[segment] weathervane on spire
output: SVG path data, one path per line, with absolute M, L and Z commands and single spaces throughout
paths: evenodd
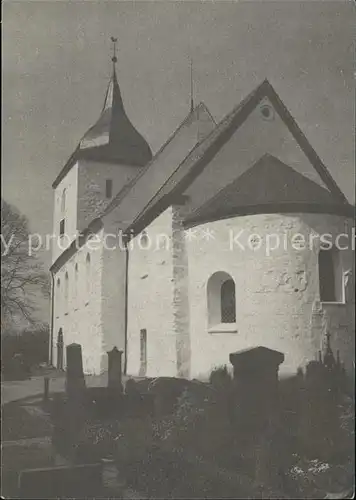
M 111 37 L 111 40 L 113 44 L 113 54 L 112 61 L 114 65 L 117 61 L 116 52 L 116 47 L 117 41 L 118 39 L 114 37 Z

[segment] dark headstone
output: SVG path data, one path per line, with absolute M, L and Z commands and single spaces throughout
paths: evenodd
M 72 343 L 66 347 L 67 364 L 66 373 L 66 390 L 67 394 L 70 399 L 77 400 L 82 398 L 85 387 L 85 382 L 83 370 L 82 355 L 81 344 Z
M 184 379 L 171 377 L 160 377 L 152 380 L 148 387 L 148 393 L 154 396 L 155 400 L 155 412 L 157 416 L 162 416 L 174 413 L 178 398 L 189 385 L 188 381 Z
M 278 407 L 278 375 L 279 365 L 284 361 L 284 354 L 264 347 L 256 347 L 230 354 L 230 361 L 233 365 L 234 378 L 233 383 L 233 395 L 235 401 L 237 424 L 241 429 L 247 432 L 250 430 L 255 434 L 259 427 L 263 428 L 268 423 Z
M 341 442 L 341 431 L 339 417 L 339 405 L 340 401 L 339 388 L 339 373 L 335 368 L 331 368 L 323 363 L 312 361 L 306 366 L 302 404 L 301 435 L 304 450 L 308 456 L 321 458 L 328 461 L 336 453 Z
M 123 351 L 117 349 L 116 345 L 112 350 L 108 352 L 108 389 L 117 391 L 121 393 L 123 392 L 122 379 L 122 357 Z
M 283 459 L 280 453 L 278 428 L 279 410 L 278 372 L 279 366 L 284 361 L 284 354 L 261 346 L 230 354 L 230 360 L 233 365 L 234 377 L 232 388 L 232 397 L 234 402 L 233 417 L 237 435 L 241 436 L 246 447 L 253 450 L 253 456 L 255 464 L 255 481 L 260 485 L 264 483 L 269 486 L 279 486 L 278 482 L 280 478 L 280 464 Z
M 19 494 L 20 498 L 36 498 L 40 499 L 63 498 L 96 498 L 101 496 L 103 487 L 102 468 L 102 464 L 89 464 L 91 465 L 65 466 L 37 469 L 28 469 L 21 472 L 19 478 Z

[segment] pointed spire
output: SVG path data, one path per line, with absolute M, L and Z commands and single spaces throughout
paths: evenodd
M 190 112 L 193 112 L 194 108 L 193 89 L 193 65 L 191 57 L 190 60 Z
M 107 109 L 120 109 L 121 113 L 125 113 L 121 95 L 120 88 L 118 83 L 116 71 L 117 55 L 117 38 L 111 36 L 112 48 L 112 54 L 113 54 L 111 59 L 112 63 L 112 76 L 108 86 L 106 94 L 102 111 L 102 115 Z
M 106 158 L 128 164 L 143 165 L 147 163 L 152 157 L 151 151 L 146 141 L 134 127 L 127 116 L 125 111 L 120 89 L 116 73 L 117 52 L 117 38 L 111 37 L 113 55 L 111 59 L 113 65 L 112 70 L 112 75 L 106 93 L 104 103 L 100 117 L 97 121 L 86 133 L 80 142 L 79 147 L 81 151 L 90 150 L 92 155 L 96 154 L 103 158 Z

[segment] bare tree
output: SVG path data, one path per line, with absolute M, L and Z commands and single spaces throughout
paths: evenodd
M 36 297 L 41 293 L 47 295 L 49 292 L 49 279 L 47 274 L 43 270 L 42 266 L 34 256 L 30 255 L 28 246 L 29 242 L 29 235 L 28 222 L 25 216 L 19 213 L 17 209 L 5 201 L 1 199 L 1 325 L 7 327 L 11 325 L 15 317 L 21 317 L 32 323 Z

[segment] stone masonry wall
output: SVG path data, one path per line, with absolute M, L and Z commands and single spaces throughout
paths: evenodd
M 54 194 L 53 227 L 53 234 L 54 238 L 52 242 L 52 261 L 53 263 L 68 245 L 75 237 L 77 229 L 77 204 L 78 182 L 78 165 L 76 163 L 55 189 Z M 65 233 L 69 236 L 70 241 L 66 238 L 64 239 L 59 237 L 59 232 L 60 220 L 65 217 Z M 65 189 L 65 209 L 63 213 L 61 209 L 62 201 L 62 194 Z
M 125 293 L 126 271 L 126 253 L 122 244 L 120 248 L 118 239 L 111 238 L 107 240 L 107 244 L 103 251 L 103 268 L 102 291 L 103 338 L 103 349 L 105 353 L 112 350 L 115 345 L 120 350 L 125 350 Z M 101 371 L 107 370 L 107 365 L 108 359 L 105 354 L 102 359 Z
M 266 215 L 262 214 L 218 221 L 194 228 L 194 237 L 187 237 L 187 251 L 189 262 L 189 279 L 191 358 L 191 377 L 207 377 L 210 370 L 215 366 L 228 363 L 229 353 L 249 347 L 261 345 L 285 352 L 285 362 L 281 368 L 283 373 L 294 373 L 298 367 L 315 358 L 316 353 L 321 347 L 326 324 L 330 330 L 332 346 L 340 351 L 340 355 L 349 370 L 354 366 L 354 293 L 350 292 L 355 271 L 351 271 L 346 303 L 330 304 L 320 303 L 319 290 L 318 261 L 319 243 L 318 234 L 330 233 L 335 237 L 346 230 L 351 231 L 350 222 L 347 230 L 345 219 L 337 216 L 305 214 L 288 215 L 276 214 Z M 229 330 L 223 328 L 209 329 L 207 307 L 207 280 L 216 271 L 225 271 L 234 279 L 236 288 L 236 325 Z M 266 236 L 275 233 L 282 238 L 286 238 L 289 243 L 288 249 L 281 247 L 266 254 Z M 307 239 L 315 237 L 313 249 L 297 250 L 291 248 L 291 238 L 299 232 Z M 353 251 L 349 249 L 340 252 L 343 274 L 353 268 Z M 262 236 L 262 245 L 260 249 L 250 249 L 247 242 L 252 233 Z M 242 231 L 241 236 L 237 238 L 245 250 L 230 240 Z
M 173 206 L 172 209 L 172 226 L 173 230 L 172 249 L 174 290 L 173 297 L 174 330 L 176 337 L 177 365 L 177 375 L 189 379 L 191 366 L 190 365 L 191 358 L 190 339 L 190 321 L 189 298 L 189 285 L 188 256 L 186 250 L 186 238 L 184 229 L 182 224 L 182 220 L 184 213 L 184 207 Z
M 103 250 L 100 244 L 94 241 L 79 249 L 77 253 L 55 274 L 54 315 L 53 348 L 53 362 L 56 363 L 57 356 L 56 349 L 58 330 L 62 327 L 64 340 L 64 347 L 73 342 L 81 344 L 82 348 L 84 373 L 99 374 L 101 370 L 102 358 L 106 355 L 103 343 L 102 294 L 103 264 Z M 68 300 L 65 296 L 65 276 L 68 272 Z M 90 257 L 90 268 L 88 268 L 86 261 L 88 253 Z M 56 285 L 59 278 L 60 286 Z M 97 238 L 102 238 L 100 233 Z
M 78 182 L 78 230 L 83 230 L 95 217 L 99 215 L 112 200 L 112 199 L 138 172 L 138 168 L 130 166 L 117 164 L 112 164 L 84 161 L 82 160 L 79 165 Z M 112 180 L 112 198 L 106 198 L 106 180 Z
M 128 307 L 128 374 L 133 375 L 138 375 L 140 371 L 140 329 L 147 329 L 147 376 L 176 376 L 177 369 L 176 350 L 176 339 L 173 315 L 173 296 L 174 292 L 173 283 L 172 244 L 172 211 L 170 207 L 146 228 L 147 237 L 146 241 L 147 250 L 143 249 L 146 245 L 142 239 L 142 250 L 139 245 L 140 236 L 135 237 L 130 243 L 129 260 Z

